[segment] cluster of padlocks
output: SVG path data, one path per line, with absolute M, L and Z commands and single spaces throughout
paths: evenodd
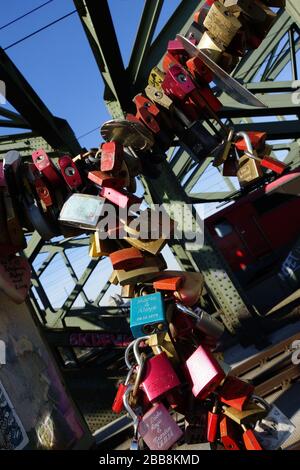
M 42 149 L 34 151 L 31 162 L 24 162 L 17 151 L 9 151 L 0 165 L 0 251 L 1 259 L 0 286 L 15 302 L 22 302 L 27 295 L 30 283 L 30 269 L 25 259 L 15 255 L 27 246 L 23 231 L 37 231 L 45 241 L 59 235 L 70 237 L 91 231 L 90 256 L 94 258 L 109 256 L 113 267 L 111 282 L 122 286 L 122 302 L 130 302 L 130 325 L 134 339 L 126 351 L 126 362 L 129 371 L 126 381 L 120 385 L 113 406 L 115 412 L 120 413 L 124 406 L 133 419 L 135 433 L 131 448 L 140 449 L 141 439 L 150 450 L 166 450 L 181 442 L 219 444 L 228 450 L 246 449 L 255 450 L 279 448 L 291 433 L 292 425 L 280 411 L 255 395 L 253 386 L 231 375 L 228 366 L 213 353 L 224 331 L 223 325 L 199 307 L 203 286 L 202 273 L 168 271 L 161 251 L 172 236 L 175 224 L 165 215 L 163 221 L 152 209 L 140 210 L 142 199 L 136 196 L 136 176 L 143 174 L 154 179 L 159 173 L 159 164 L 166 159 L 165 153 L 177 138 L 196 161 L 213 156 L 213 165 L 222 166 L 224 176 L 238 176 L 242 187 L 259 179 L 265 170 L 281 174 L 287 166 L 270 156 L 271 149 L 266 143 L 266 134 L 257 132 L 237 133 L 225 126 L 218 116 L 221 104 L 209 85 L 221 78 L 227 91 L 232 79 L 225 71 L 230 72 L 247 49 L 257 47 L 267 33 L 276 17 L 269 6 L 283 6 L 283 1 L 224 0 L 207 2 L 195 16 L 195 20 L 185 38 L 179 37 L 169 42 L 167 53 L 163 60 L 163 70 L 153 68 L 145 92 L 135 97 L 136 114 L 127 114 L 126 119 L 109 121 L 103 125 L 101 132 L 105 142 L 97 149 L 93 149 L 74 158 L 64 154 L 54 163 Z M 255 98 L 235 81 L 232 95 L 249 104 L 258 104 Z M 106 207 L 114 208 L 117 215 L 114 223 L 106 225 L 103 221 Z M 175 420 L 176 415 L 184 418 L 183 424 Z

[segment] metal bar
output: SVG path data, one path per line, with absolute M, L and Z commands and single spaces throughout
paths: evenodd
M 147 59 L 147 55 L 163 5 L 164 0 L 146 0 L 140 23 L 129 63 L 127 71 L 131 83 L 134 84 L 139 80 L 139 75 Z
M 119 116 L 123 116 L 123 111 L 130 109 L 131 105 L 130 98 L 130 85 L 121 54 L 115 30 L 107 0 L 101 0 L 101 4 L 92 0 L 74 0 L 74 3 L 91 47 L 106 87 L 104 98 L 107 102 L 114 102 L 118 107 L 118 112 Z
M 177 33 L 185 33 L 187 27 L 193 20 L 193 13 L 197 10 L 204 4 L 204 0 L 182 0 L 179 5 L 160 32 L 152 44 L 147 55 L 147 60 L 140 74 L 136 83 L 138 89 L 143 89 L 150 73 L 151 69 L 159 63 L 165 53 L 167 47 L 168 41 L 175 38 Z
M 298 80 L 297 62 L 296 58 L 296 54 L 294 36 L 294 30 L 292 26 L 291 29 L 289 31 L 289 36 L 290 52 L 290 56 L 292 71 L 292 76 L 294 81 Z
M 0 74 L 1 78 L 6 84 L 6 98 L 30 125 L 32 129 L 45 138 L 52 147 L 57 148 L 65 149 L 74 154 L 79 153 L 81 148 L 72 130 L 66 121 L 53 116 L 43 102 L 38 96 L 1 47 L 0 50 Z
M 235 131 L 250 131 L 267 132 L 269 140 L 292 139 L 300 139 L 300 128 L 298 119 L 297 120 L 289 121 L 281 122 L 283 121 L 273 122 L 245 124 L 241 124 L 235 125 Z

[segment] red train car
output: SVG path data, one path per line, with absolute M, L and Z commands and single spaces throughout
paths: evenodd
M 268 271 L 288 254 L 289 250 L 300 236 L 300 166 L 287 174 L 266 185 L 251 192 L 212 216 L 206 219 L 206 226 L 229 264 L 241 282 L 245 285 Z

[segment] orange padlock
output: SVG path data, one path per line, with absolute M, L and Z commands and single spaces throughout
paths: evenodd
M 172 277 L 163 279 L 153 282 L 153 285 L 154 289 L 164 291 L 177 291 L 182 285 L 184 281 L 184 280 L 183 276 L 179 276 L 175 277 Z
M 115 270 L 123 270 L 128 271 L 139 268 L 139 267 L 143 266 L 144 262 L 144 257 L 142 253 L 138 249 L 131 247 L 132 248 L 127 248 L 111 253 L 109 257 Z

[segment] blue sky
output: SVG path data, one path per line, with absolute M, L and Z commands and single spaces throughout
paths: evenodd
M 77 13 L 48 29 L 12 48 L 7 51 L 10 57 L 42 99 L 53 114 L 68 120 L 76 135 L 80 136 L 101 125 L 109 117 L 102 99 L 103 93 L 103 83 Z M 72 0 L 55 0 L 48 5 L 0 32 L 0 44 L 3 49 L 22 37 L 68 13 L 75 8 Z M 128 64 L 137 29 L 144 4 L 144 0 L 110 0 L 109 2 L 125 65 Z M 45 2 L 45 0 L 2 0 L 0 27 L 10 21 Z M 159 23 L 157 27 L 157 33 L 180 1 L 176 0 L 165 0 Z M 80 144 L 87 147 L 96 146 L 100 141 L 99 132 L 95 130 L 92 134 L 80 139 Z M 3 129 L 2 133 L 7 133 L 7 129 Z M 98 0 L 100 7 L 102 0 Z

